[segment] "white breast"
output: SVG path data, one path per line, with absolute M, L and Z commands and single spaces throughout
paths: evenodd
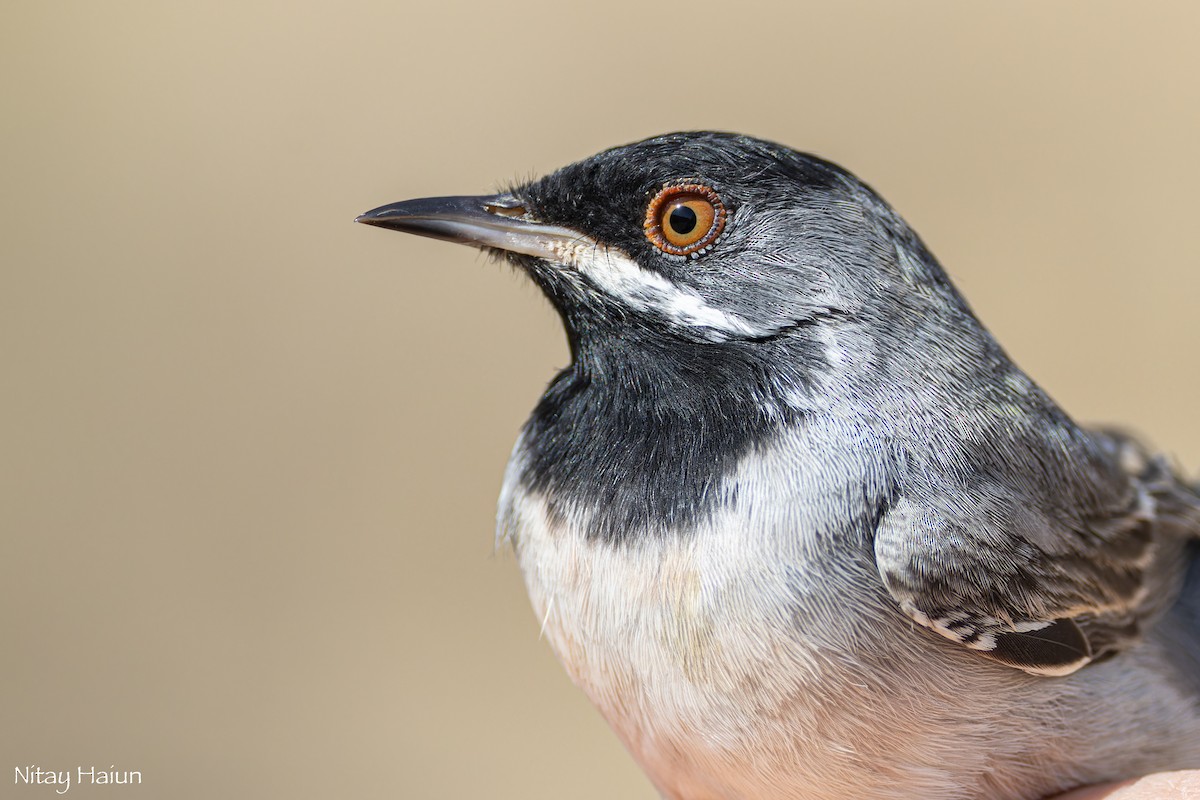
M 811 451 L 790 445 L 748 458 L 731 483 L 739 500 L 696 530 L 683 535 L 639 537 L 616 545 L 587 539 L 585 514 L 556 503 L 553 514 L 544 497 L 520 490 L 516 477 L 521 470 L 519 446 L 501 500 L 501 536 L 512 541 L 545 636 L 575 682 L 586 692 L 667 798 L 724 798 L 846 797 L 844 777 L 860 772 L 845 764 L 859 758 L 856 742 L 875 729 L 872 695 L 893 690 L 865 673 L 855 653 L 877 647 L 879 623 L 861 624 L 854 619 L 859 612 L 885 614 L 870 558 L 846 557 L 847 534 L 832 535 L 827 520 L 853 518 L 849 506 L 863 501 L 861 480 L 852 485 L 794 462 L 787 453 Z M 796 501 L 819 485 L 826 490 L 805 503 Z

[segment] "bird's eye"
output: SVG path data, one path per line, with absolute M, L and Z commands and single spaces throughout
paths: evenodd
M 726 211 L 715 191 L 706 186 L 695 184 L 665 186 L 648 205 L 644 228 L 646 237 L 665 254 L 683 256 L 696 254 L 713 244 L 722 232 L 726 219 Z

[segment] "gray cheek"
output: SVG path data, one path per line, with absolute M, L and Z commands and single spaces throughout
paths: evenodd
M 837 291 L 827 271 L 812 263 L 805 263 L 800 256 L 789 259 L 786 253 L 746 253 L 742 251 L 737 259 L 714 259 L 679 280 L 713 307 L 742 319 L 757 330 L 771 332 L 820 316 L 831 310 L 846 311 L 855 306 Z M 746 270 L 743 265 L 749 263 L 755 265 L 753 270 Z

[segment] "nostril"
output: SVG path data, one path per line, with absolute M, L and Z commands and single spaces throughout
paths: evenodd
M 527 210 L 522 204 L 513 205 L 487 204 L 483 207 L 488 213 L 501 216 L 513 218 L 521 218 L 527 216 Z

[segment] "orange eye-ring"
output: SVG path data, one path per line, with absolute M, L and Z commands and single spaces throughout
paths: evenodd
M 716 192 L 709 187 L 697 184 L 669 185 L 661 189 L 648 206 L 644 226 L 645 235 L 658 248 L 669 255 L 684 256 L 696 254 L 713 244 L 722 232 L 726 219 L 726 211 Z

